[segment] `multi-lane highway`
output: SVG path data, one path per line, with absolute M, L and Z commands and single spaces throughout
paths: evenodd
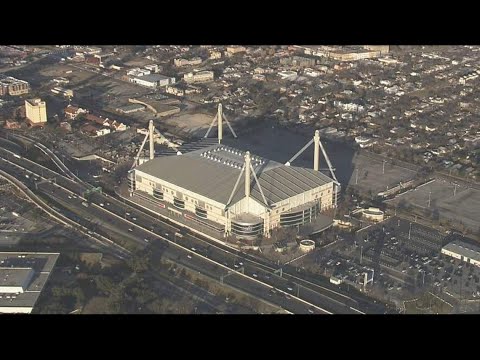
M 56 202 L 58 208 L 63 205 L 68 211 L 70 216 L 75 216 L 86 219 L 90 224 L 92 231 L 100 232 L 114 240 L 116 236 L 126 237 L 142 246 L 151 245 L 153 250 L 162 252 L 162 255 L 177 263 L 181 264 L 208 276 L 218 279 L 223 278 L 223 282 L 228 285 L 283 308 L 292 313 L 331 313 L 319 307 L 294 297 L 286 297 L 284 292 L 280 290 L 272 290 L 272 286 L 244 275 L 193 250 L 171 242 L 160 233 L 158 229 L 151 230 L 136 224 L 132 218 L 128 219 L 126 214 L 122 217 L 111 212 L 104 206 L 110 206 L 104 203 L 96 204 L 92 202 L 87 208 L 84 204 L 86 203 L 79 192 L 75 193 L 63 187 L 60 183 L 79 185 L 58 174 L 56 179 L 62 179 L 56 183 L 42 180 L 46 178 L 35 172 L 34 165 L 28 160 L 5 152 L 0 150 L 3 154 L 0 164 L 0 169 L 11 174 L 31 188 Z M 7 159 L 11 157 L 24 165 L 31 165 L 28 169 Z M 44 174 L 49 172 L 48 168 L 43 170 Z M 76 190 L 82 190 L 82 186 L 78 186 Z
M 89 188 L 86 184 L 73 180 L 22 157 L 12 151 L 0 149 L 0 154 L 5 160 L 0 162 L 0 168 L 8 171 L 34 189 L 52 199 L 81 218 L 87 219 L 95 231 L 105 231 L 112 239 L 116 236 L 128 239 L 144 246 L 150 245 L 171 259 L 258 297 L 278 305 L 294 313 L 346 313 L 357 314 L 367 312 L 384 313 L 384 308 L 363 299 L 356 298 L 319 284 L 301 278 L 285 268 L 281 277 L 273 273 L 277 268 L 268 262 L 220 244 L 211 242 L 176 226 L 172 226 L 159 218 L 132 207 L 111 196 L 93 192 L 89 197 L 90 204 L 87 208 L 83 194 Z M 42 179 L 54 179 L 55 183 L 42 181 Z

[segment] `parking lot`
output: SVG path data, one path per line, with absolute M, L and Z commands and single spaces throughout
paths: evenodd
M 310 259 L 322 275 L 332 277 L 337 281 L 362 289 L 365 271 L 370 275 L 372 268 L 374 273 L 372 284 L 365 286 L 368 292 L 377 297 L 395 302 L 399 307 L 403 300 L 414 298 L 428 291 L 440 297 L 452 297 L 456 299 L 480 299 L 480 268 L 465 263 L 441 254 L 442 247 L 453 240 L 456 235 L 445 234 L 417 223 L 394 217 L 382 223 L 367 228 L 358 232 L 353 236 L 340 236 L 336 243 L 329 248 L 317 250 Z
M 398 205 L 402 203 L 407 203 L 413 205 L 417 208 L 422 209 L 429 213 L 432 218 L 438 220 L 450 220 L 452 223 L 461 224 L 473 231 L 477 231 L 480 226 L 480 191 L 478 190 L 461 185 L 457 185 L 448 181 L 437 179 L 436 180 L 400 195 L 389 203 Z

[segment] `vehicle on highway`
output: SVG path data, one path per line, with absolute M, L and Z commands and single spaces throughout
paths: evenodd
M 133 232 L 133 227 L 131 227 L 127 230 L 130 232 Z
M 191 259 L 193 257 L 189 254 L 188 253 L 187 258 Z
M 195 247 L 191 247 L 192 252 L 193 251 L 196 251 L 196 248 Z
M 258 278 L 258 275 L 255 273 L 254 273 L 252 275 L 254 278 Z
M 104 207 L 104 203 L 102 203 L 98 204 L 102 207 Z
M 135 221 L 138 219 L 136 217 L 132 217 L 132 220 Z
M 90 206 L 89 205 L 88 203 L 84 201 L 83 203 L 82 201 L 82 205 L 86 207 Z
M 149 243 L 149 240 L 146 238 L 143 240 L 148 243 Z
M 313 308 L 309 308 L 307 311 L 311 314 L 314 314 L 314 312 Z

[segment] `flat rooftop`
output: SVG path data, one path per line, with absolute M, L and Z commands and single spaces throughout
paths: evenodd
M 0 293 L 0 314 L 3 308 L 33 308 L 50 274 L 54 267 L 60 253 L 41 253 L 19 252 L 0 252 L 0 286 L 21 286 L 24 281 L 28 278 L 30 272 L 33 272 L 33 276 L 27 285 L 25 291 L 19 294 L 5 293 Z M 10 280 L 4 280 L 7 273 Z
M 241 171 L 243 164 L 245 152 L 229 146 L 216 144 L 180 155 L 165 156 L 156 158 L 136 167 L 136 171 L 145 173 L 167 182 L 201 195 L 220 203 L 226 206 Z M 285 165 L 256 155 L 251 153 L 251 161 L 262 190 L 269 205 L 277 203 L 291 197 L 334 181 L 327 176 L 312 169 Z M 244 197 L 244 183 L 245 177 L 243 173 L 231 202 L 232 205 Z M 252 175 L 251 186 L 251 197 L 263 205 L 263 199 L 257 184 Z
M 0 266 L 0 287 L 21 287 L 29 277 L 33 270 L 32 268 L 4 268 Z
M 480 247 L 470 244 L 457 240 L 454 241 L 444 246 L 443 249 L 456 253 L 465 257 L 467 257 L 473 259 L 477 261 L 480 261 Z
M 154 82 L 166 79 L 169 79 L 169 77 L 159 74 L 149 74 L 147 75 L 142 76 L 138 76 L 135 78 L 146 81 Z

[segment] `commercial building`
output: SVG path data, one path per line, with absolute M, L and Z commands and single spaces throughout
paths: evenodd
M 226 48 L 225 56 L 230 57 L 236 54 L 243 53 L 247 51 L 246 47 L 242 46 L 230 46 Z
M 210 51 L 209 54 L 209 59 L 213 59 L 212 60 L 216 59 L 220 59 L 222 57 L 222 53 L 219 51 Z
M 127 71 L 127 75 L 134 77 L 139 77 L 151 74 L 151 70 L 148 69 L 134 68 Z
M 129 187 L 131 194 L 138 194 L 161 207 L 166 207 L 173 212 L 184 210 L 193 214 L 189 216 L 215 224 L 223 228 L 226 235 L 232 234 L 241 237 L 249 238 L 261 235 L 269 236 L 271 230 L 277 227 L 298 226 L 312 222 L 320 212 L 333 206 L 334 185 L 333 180 L 317 170 L 285 165 L 225 145 L 217 144 L 182 154 L 153 158 L 130 171 L 128 177 Z
M 26 116 L 27 120 L 31 126 L 41 126 L 45 125 L 47 121 L 46 102 L 38 98 L 34 99 L 25 100 Z
M 21 80 L 19 80 L 13 77 L 5 77 L 0 79 L 0 96 L 10 95 L 11 96 L 17 96 L 21 95 L 26 94 L 30 91 L 30 87 L 28 82 Z
M 186 59 L 182 58 L 174 59 L 174 64 L 176 67 L 189 66 L 198 65 L 202 63 L 202 59 L 199 57 L 195 57 L 191 59 Z
M 311 67 L 316 65 L 316 59 L 312 58 L 303 57 L 297 56 L 293 56 L 291 57 L 281 58 L 280 60 L 280 64 L 301 67 Z
M 188 83 L 198 83 L 212 81 L 214 80 L 214 75 L 213 71 L 200 71 L 200 72 L 184 74 L 184 81 Z
M 175 78 L 173 77 L 168 77 L 158 74 L 149 74 L 151 75 L 147 75 L 136 77 L 131 78 L 131 82 L 147 87 L 156 89 L 156 88 L 170 85 L 175 83 Z
M 459 240 L 456 240 L 446 245 L 442 248 L 441 253 L 446 255 L 480 267 L 480 247 L 470 244 L 464 242 Z
M 167 86 L 166 89 L 166 93 L 168 93 L 177 96 L 181 96 L 181 97 L 185 95 L 185 91 L 182 89 L 176 86 Z
M 389 50 L 389 46 L 385 45 L 379 46 L 368 45 L 366 46 L 344 46 L 340 47 L 334 46 L 299 46 L 299 48 L 303 50 L 305 54 L 314 56 L 323 57 L 339 61 L 355 61 L 363 59 L 368 59 L 375 58 L 386 55 Z
M 0 254 L 0 313 L 31 313 L 38 298 L 54 267 L 59 255 L 58 253 L 38 253 L 16 252 L 4 252 Z

